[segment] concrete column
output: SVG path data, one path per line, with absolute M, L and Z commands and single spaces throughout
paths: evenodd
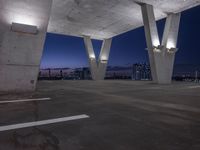
M 97 66 L 96 58 L 93 48 L 92 42 L 89 36 L 84 36 L 84 42 L 88 57 L 89 64 L 90 68 L 91 75 L 93 80 L 97 80 L 98 77 L 97 76 L 98 73 L 97 72 L 98 67 Z
M 93 81 L 94 80 L 104 80 L 107 67 L 107 65 L 109 57 L 110 51 L 112 41 L 111 37 L 110 39 L 105 39 L 103 42 L 103 43 L 99 57 L 99 59 L 97 60 L 95 55 L 91 39 L 89 36 L 84 36 L 84 40 L 85 46 L 87 52 L 89 64 L 90 65 L 90 69 Z
M 160 60 L 157 65 L 159 77 L 158 80 L 161 83 L 167 84 L 171 83 L 171 79 L 172 79 L 174 65 L 175 55 L 178 49 L 176 48 L 177 44 L 177 43 L 179 28 L 181 14 L 179 13 L 175 14 L 168 14 L 166 21 L 163 37 L 162 42 L 163 51 Z
M 155 54 L 153 50 L 153 47 L 160 45 L 160 43 L 157 28 L 155 18 L 153 7 L 153 6 L 145 4 L 142 4 L 142 12 L 144 25 L 145 33 L 147 44 L 149 59 L 151 70 L 152 78 L 154 82 L 158 82 L 156 70 L 155 61 Z
M 144 24 L 146 38 L 149 56 L 150 63 L 151 67 L 151 71 L 153 79 L 154 82 L 162 84 L 167 84 L 171 83 L 171 79 L 172 77 L 174 60 L 175 54 L 177 50 L 176 48 L 180 19 L 181 14 L 180 13 L 176 14 L 170 14 L 167 16 L 165 28 L 162 43 L 162 45 L 160 45 L 160 41 L 158 35 L 156 23 L 153 8 L 153 6 L 146 4 L 142 4 L 142 12 Z
M 3 7 L 0 7 L 0 91 L 11 91 L 15 92 L 28 91 L 34 91 L 36 87 L 40 64 L 40 60 L 42 55 L 45 38 L 50 15 L 51 6 L 52 4 L 52 0 L 32 0 L 26 1 L 24 0 L 19 2 L 17 1 L 10 1 L 0 0 L 0 5 Z M 37 26 L 37 33 L 33 34 L 22 32 L 14 31 L 11 29 L 12 23 L 24 24 L 26 25 Z

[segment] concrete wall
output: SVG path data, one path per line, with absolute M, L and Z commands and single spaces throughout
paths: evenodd
M 44 43 L 48 24 L 51 7 L 52 1 L 50 0 L 18 0 L 17 2 L 12 0 L 0 0 L 0 91 L 31 91 L 35 90 L 39 70 L 41 55 L 42 57 L 43 47 Z M 38 28 L 38 34 L 34 35 L 35 34 L 28 34 L 17 32 L 11 31 L 11 26 L 12 22 L 20 23 L 25 24 L 32 25 L 36 25 Z

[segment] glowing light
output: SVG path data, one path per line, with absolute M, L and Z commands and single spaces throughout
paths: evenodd
M 170 39 L 167 43 L 166 47 L 169 53 L 174 53 L 178 51 L 178 49 L 176 47 L 175 43 L 171 40 Z
M 106 56 L 104 54 L 103 57 L 102 55 L 100 59 L 104 61 L 107 61 L 108 60 Z
M 168 49 L 175 48 L 175 44 L 171 41 L 170 41 L 168 42 L 167 43 L 166 48 Z
M 162 51 L 164 47 L 165 46 L 159 45 L 157 46 L 155 47 L 154 45 L 153 50 L 155 52 L 161 53 L 159 52 L 163 52 Z
M 154 47 L 153 50 L 155 52 L 160 53 L 161 51 L 158 47 Z
M 169 53 L 174 53 L 178 51 L 178 48 L 171 48 L 169 49 L 168 50 Z
M 36 15 L 37 14 L 32 13 L 31 15 L 25 12 L 20 12 L 22 13 L 13 11 L 8 12 L 7 10 L 3 10 L 4 14 L 3 12 L 3 18 L 5 23 L 10 24 L 12 24 L 12 22 L 16 22 L 15 23 L 28 25 L 41 27 L 42 24 L 44 20 L 43 20 Z
M 96 59 L 96 58 L 94 54 L 90 54 L 90 59 Z
M 158 46 L 160 45 L 159 39 L 154 39 L 153 42 L 153 46 L 157 47 Z
M 106 60 L 101 60 L 101 63 L 107 64 L 108 61 Z
M 14 15 L 12 22 L 14 22 L 22 24 L 31 25 L 35 25 L 36 26 L 37 25 L 36 20 L 33 20 L 35 19 L 31 16 L 19 15 Z

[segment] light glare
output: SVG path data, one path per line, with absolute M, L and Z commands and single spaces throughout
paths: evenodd
M 12 22 L 16 22 L 16 23 L 29 25 L 36 26 L 37 24 L 35 20 L 34 21 L 33 17 L 29 16 L 18 15 L 14 15 L 13 20 Z
M 168 43 L 167 41 L 167 46 L 166 46 L 168 49 L 175 48 L 175 44 L 171 41 L 169 41 Z
M 105 56 L 101 56 L 101 60 L 108 60 L 106 56 L 104 55 Z
M 155 39 L 153 42 L 153 46 L 157 47 L 158 45 L 159 47 L 160 43 L 158 39 Z
M 95 59 L 96 58 L 94 54 L 90 54 L 90 58 L 93 59 Z

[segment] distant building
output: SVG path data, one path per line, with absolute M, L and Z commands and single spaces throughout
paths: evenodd
M 89 68 L 83 68 L 83 74 L 82 78 L 83 80 L 87 80 L 91 79 L 91 75 L 90 70 Z
M 133 64 L 132 71 L 132 80 L 151 80 L 151 76 L 150 65 L 146 64 L 147 63 L 142 64 L 136 63 L 137 64 Z
M 115 66 L 111 67 L 113 66 L 108 66 L 106 74 L 106 79 L 131 79 L 131 76 L 132 72 L 131 71 L 131 67 L 125 67 Z
M 89 68 L 85 67 L 83 68 L 79 68 L 75 69 L 74 74 L 74 78 L 80 80 L 87 80 L 91 79 L 91 74 Z
M 152 80 L 151 76 L 150 65 L 145 63 L 135 63 L 135 64 L 127 66 L 109 66 L 108 65 L 105 79 L 129 79 L 136 80 Z M 74 68 L 76 69 L 68 68 L 53 68 L 41 69 L 39 73 L 39 79 L 42 80 L 89 80 L 91 79 L 91 75 L 90 70 L 87 66 L 83 68 Z M 181 64 L 183 65 L 175 65 L 173 75 L 173 80 L 180 81 L 194 81 L 199 82 L 200 80 L 200 65 L 187 65 Z

